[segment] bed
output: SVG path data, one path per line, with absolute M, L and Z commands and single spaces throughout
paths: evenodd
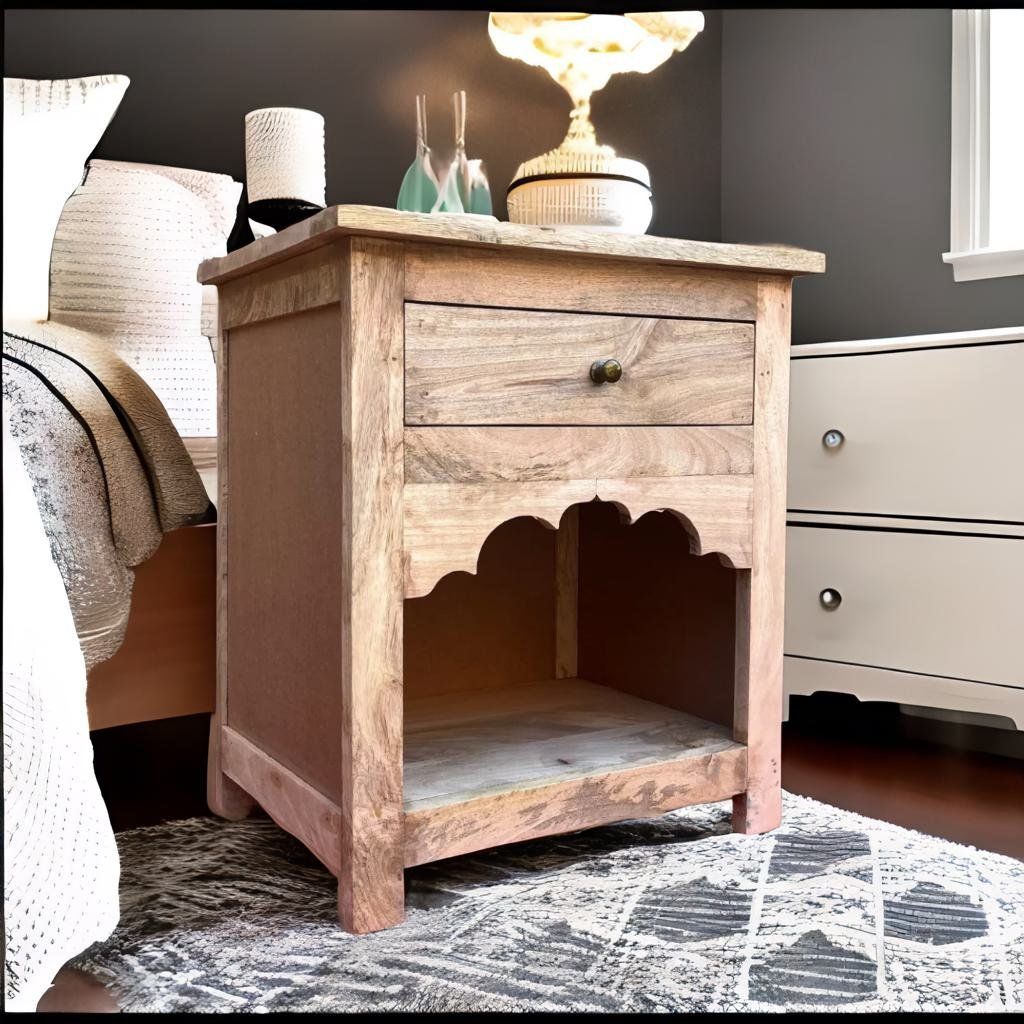
M 194 276 L 201 258 L 224 253 L 242 188 L 228 176 L 195 170 L 88 158 L 130 84 L 122 75 L 53 81 L 5 79 L 3 383 L 4 477 L 5 1006 L 9 1009 L 33 1010 L 58 969 L 86 946 L 107 936 L 117 922 L 118 852 L 93 771 L 89 729 L 210 710 L 214 683 L 214 508 L 203 481 L 216 431 L 215 307 Z

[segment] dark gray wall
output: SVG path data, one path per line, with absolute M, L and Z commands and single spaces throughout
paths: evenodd
M 794 308 L 794 341 L 834 340 L 1020 325 L 1024 320 L 1024 281 L 1021 277 L 957 283 L 939 255 L 949 248 L 950 99 L 951 19 L 949 10 L 725 11 L 722 50 L 722 238 L 731 241 L 784 241 L 826 251 L 828 274 L 796 282 Z
M 451 147 L 451 93 L 460 87 L 468 91 L 468 155 L 484 158 L 499 216 L 504 217 L 504 190 L 520 162 L 558 144 L 568 125 L 569 97 L 542 71 L 499 56 L 488 39 L 484 12 L 272 11 L 152 11 L 146 10 L 11 10 L 5 13 L 5 76 L 54 78 L 120 71 L 133 79 L 120 109 L 95 154 L 106 158 L 194 167 L 244 176 L 243 116 L 261 106 L 299 106 L 317 110 L 326 116 L 328 203 L 351 202 L 393 206 L 403 174 L 414 154 L 415 94 L 427 93 L 431 145 Z M 644 160 L 650 169 L 656 194 L 655 233 L 714 240 L 720 236 L 720 17 L 712 13 L 705 30 L 689 49 L 647 76 L 619 75 L 595 98 L 593 116 L 601 139 L 625 155 Z
M 594 99 L 594 117 L 602 139 L 649 164 L 656 191 L 655 233 L 694 238 L 786 242 L 822 249 L 830 259 L 826 276 L 796 282 L 794 340 L 842 339 L 1013 325 L 1024 321 L 1024 286 L 1020 278 L 956 283 L 939 255 L 949 247 L 950 11 L 946 10 L 751 11 L 709 12 L 707 27 L 687 51 L 648 76 L 619 76 Z M 242 120 L 248 109 L 291 104 L 321 111 L 327 119 L 328 201 L 392 205 L 413 152 L 414 94 L 428 93 L 432 143 L 449 145 L 451 92 L 462 87 L 469 93 L 469 154 L 485 158 L 500 216 L 504 216 L 503 191 L 519 162 L 557 144 L 567 126 L 568 98 L 543 72 L 501 57 L 490 46 L 484 12 L 26 10 L 5 12 L 5 75 L 56 78 L 119 70 L 133 78 L 122 106 L 96 154 L 108 158 L 191 166 L 244 176 Z

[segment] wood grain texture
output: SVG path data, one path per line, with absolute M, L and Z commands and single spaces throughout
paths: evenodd
M 674 317 L 754 322 L 756 315 L 757 275 L 741 271 L 724 272 L 692 267 L 683 267 L 511 249 L 491 249 L 406 243 L 406 297 L 408 301 L 543 310 Z
M 286 256 L 296 255 L 327 241 L 350 235 L 373 236 L 398 240 L 428 240 L 440 243 L 520 248 L 684 265 L 690 264 L 788 274 L 819 273 L 825 269 L 825 255 L 788 246 L 770 245 L 755 246 L 660 238 L 652 236 L 542 228 L 533 226 L 433 216 L 360 205 L 334 206 L 281 231 L 254 242 L 223 257 L 204 261 L 199 268 L 200 282 L 218 284 Z
M 595 774 L 579 779 L 481 798 L 462 804 L 453 804 L 411 812 L 406 817 L 406 866 L 411 866 L 505 844 L 622 821 L 656 816 L 681 807 L 724 800 L 740 792 L 745 784 L 745 750 L 739 746 L 716 753 L 671 760 L 655 765 Z
M 564 513 L 556 533 L 555 576 L 555 678 L 575 678 L 578 673 L 578 634 L 580 514 L 578 506 L 573 506 Z
M 528 682 L 497 692 L 472 688 L 460 693 L 409 701 L 405 721 L 405 807 L 409 812 L 527 786 L 582 777 L 596 770 L 659 763 L 697 749 L 701 753 L 735 748 L 729 729 L 582 679 L 567 678 Z
M 668 478 L 687 476 L 747 475 L 752 472 L 752 428 L 747 426 L 711 427 L 465 427 L 407 427 L 405 434 L 405 483 L 490 483 L 593 479 Z
M 645 817 L 688 804 L 726 798 L 743 789 L 745 751 L 729 737 L 729 729 L 582 680 L 564 679 L 533 684 L 498 693 L 468 693 L 411 703 L 406 716 L 406 863 L 410 865 L 513 841 L 579 829 L 626 818 Z
M 339 302 L 342 296 L 342 264 L 333 255 L 333 246 L 322 246 L 317 249 L 286 259 L 226 284 L 219 289 L 219 316 L 224 329 L 267 320 Z
M 403 259 L 400 245 L 355 239 L 349 243 L 348 295 L 343 311 L 340 420 L 344 442 L 340 455 L 345 482 L 344 547 L 342 575 L 344 581 L 341 690 L 342 836 L 339 913 L 346 931 L 362 933 L 388 927 L 404 920 L 402 777 L 402 676 L 403 628 L 402 527 L 403 458 L 402 434 L 403 350 Z
M 406 484 L 405 489 L 405 597 L 417 597 L 428 593 L 440 577 L 455 571 L 475 572 L 480 548 L 487 536 L 501 523 L 516 516 L 533 516 L 556 528 L 564 511 L 572 505 L 597 499 L 618 503 L 633 520 L 654 509 L 670 510 L 686 524 L 694 554 L 718 552 L 736 568 L 750 565 L 753 486 L 751 476 L 692 476 L 667 479 L 589 479 L 517 484 Z
M 218 387 L 217 400 L 218 433 L 217 442 L 218 483 L 216 541 L 216 688 L 214 712 L 211 716 L 207 774 L 207 803 L 212 813 L 229 820 L 239 820 L 251 813 L 255 805 L 252 797 L 225 774 L 223 767 L 222 732 L 227 723 L 228 675 L 228 519 L 228 431 L 229 391 L 230 333 L 219 326 L 216 367 Z
M 342 869 L 339 857 L 341 847 L 342 815 L 336 804 L 290 770 L 237 732 L 225 726 L 219 738 L 223 769 L 232 781 L 254 796 L 256 800 L 277 824 L 296 837 L 337 877 Z
M 176 530 L 165 535 L 154 556 L 136 567 L 130 614 L 124 641 L 113 657 L 94 666 L 88 674 L 87 701 L 89 723 L 92 730 L 164 718 L 210 712 L 214 709 L 216 686 L 216 528 L 211 525 Z
M 203 277 L 233 291 L 223 415 L 230 421 L 231 461 L 221 460 L 222 494 L 232 499 L 226 542 L 226 676 L 211 744 L 212 777 L 248 801 L 247 790 L 337 872 L 339 917 L 350 932 L 373 931 L 403 920 L 403 865 L 734 796 L 736 829 L 759 832 L 778 824 L 785 511 L 785 454 L 790 275 L 822 267 L 820 256 L 781 250 L 544 231 L 351 207 L 335 208 L 203 268 Z M 610 550 L 633 550 L 642 551 L 623 601 L 656 576 L 661 657 L 605 658 L 585 646 L 609 636 L 616 577 L 598 572 Z M 589 362 L 611 356 L 625 362 L 625 381 L 599 388 L 589 382 Z M 733 674 L 735 715 L 731 726 L 694 718 L 692 704 L 726 718 L 724 678 Z M 679 629 L 679 587 L 695 587 L 701 625 Z M 586 545 L 587 521 L 610 515 L 617 540 Z M 612 689 L 578 679 L 586 663 L 605 665 Z M 645 604 L 623 619 L 639 635 Z
M 738 572 L 736 594 L 736 644 L 735 737 L 748 747 L 747 792 L 734 800 L 733 828 L 742 833 L 760 833 L 777 827 L 781 820 L 781 733 L 783 641 L 785 593 L 786 437 L 788 410 L 791 281 L 766 277 L 760 282 L 755 356 L 753 554 L 750 572 Z
M 408 303 L 405 312 L 406 422 L 413 425 L 586 424 L 742 424 L 751 422 L 753 355 L 753 327 L 742 324 Z M 615 384 L 594 384 L 589 375 L 592 362 L 613 358 L 621 364 L 623 376 Z

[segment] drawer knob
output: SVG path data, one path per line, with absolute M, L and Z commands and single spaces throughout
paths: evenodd
M 821 591 L 819 597 L 820 602 L 823 608 L 828 611 L 833 611 L 839 608 L 842 601 L 842 595 L 836 590 L 832 588 L 826 588 Z
M 612 383 L 619 381 L 622 375 L 622 366 L 616 359 L 607 359 L 594 361 L 590 368 L 590 378 L 595 384 Z
M 842 431 L 833 428 L 825 432 L 822 439 L 823 445 L 828 449 L 837 449 L 845 442 L 845 437 Z

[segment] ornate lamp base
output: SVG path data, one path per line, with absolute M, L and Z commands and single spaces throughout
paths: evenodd
M 617 157 L 610 147 L 598 145 L 591 137 L 573 138 L 573 131 L 557 149 L 521 164 L 508 190 L 507 201 L 510 221 L 541 226 L 586 228 L 593 230 L 644 233 L 651 222 L 652 210 L 650 178 L 646 167 L 639 161 Z

